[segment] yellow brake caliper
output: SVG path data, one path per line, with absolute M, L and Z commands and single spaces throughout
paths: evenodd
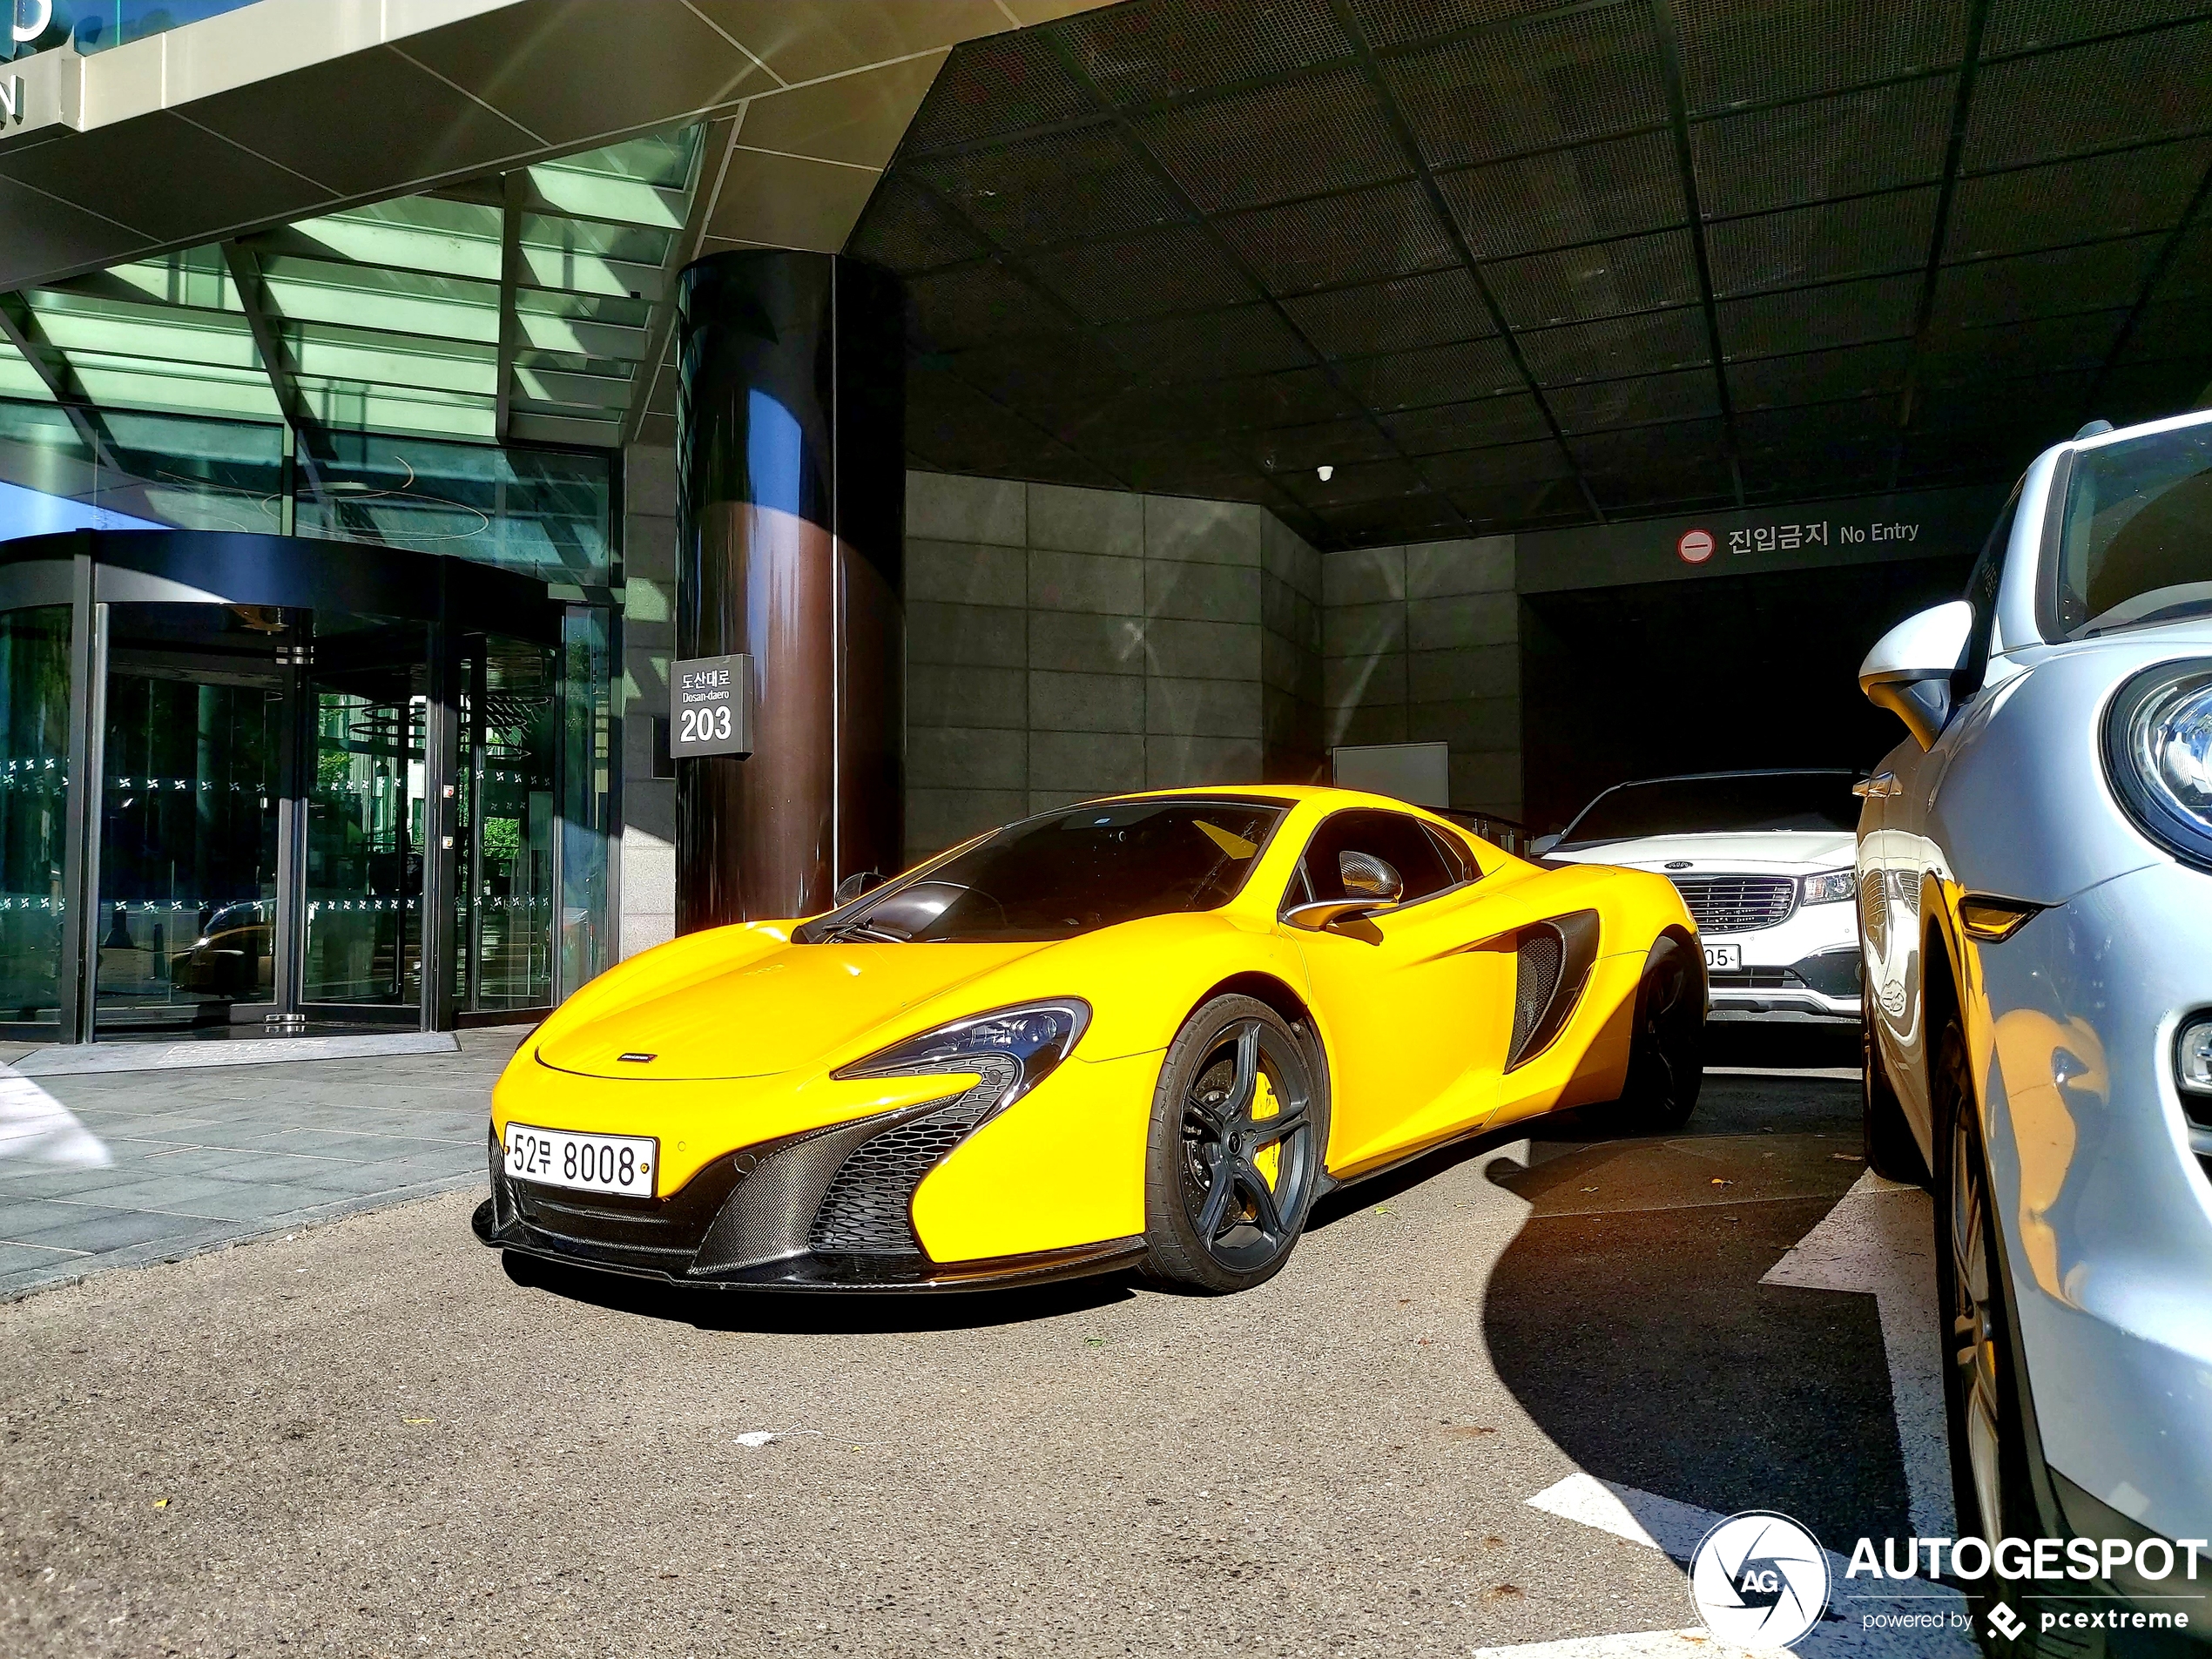
M 1264 1071 L 1256 1080 L 1251 1117 L 1257 1121 L 1271 1118 L 1279 1114 L 1280 1106 L 1269 1078 Z M 1272 1191 L 1278 1186 L 1282 1143 L 1276 1142 L 1260 1150 L 1254 1157 L 1254 1164 Z

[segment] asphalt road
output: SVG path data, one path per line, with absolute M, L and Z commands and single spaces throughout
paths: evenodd
M 167 1265 L 117 1271 L 0 1309 L 0 1650 L 9 1654 L 1419 1654 L 1693 1624 L 1680 1570 L 1660 1554 L 1526 1502 L 1577 1470 L 1714 1510 L 1780 1507 L 1837 1536 L 1903 1527 L 1905 1497 L 1873 1299 L 1757 1282 L 1858 1176 L 1854 1082 L 1716 1076 L 1691 1132 L 1669 1141 L 1603 1142 L 1567 1120 L 1537 1140 L 1461 1150 L 1331 1201 L 1288 1269 L 1260 1291 L 1219 1300 L 1163 1294 L 1119 1278 L 1020 1295 L 865 1303 L 729 1298 L 558 1279 L 517 1283 L 467 1232 L 473 1194 L 458 1193 Z

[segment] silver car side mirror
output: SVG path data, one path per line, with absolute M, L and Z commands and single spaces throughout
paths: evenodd
M 1561 841 L 1561 835 L 1555 833 L 1537 837 L 1530 843 L 1527 850 L 1530 856 L 1540 857 L 1548 853 Z
M 1366 901 L 1394 902 L 1405 890 L 1401 875 L 1391 864 L 1376 855 L 1355 851 L 1341 851 L 1338 856 L 1340 881 L 1347 898 Z
M 1976 617 L 1971 603 L 1957 599 L 1920 612 L 1897 624 L 1879 639 L 1865 658 L 1858 674 L 1861 690 L 1870 701 L 1898 715 L 1924 751 L 1932 746 L 1952 712 L 1951 678 L 1964 657 Z

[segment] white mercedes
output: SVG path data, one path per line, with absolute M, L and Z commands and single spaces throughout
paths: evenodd
M 1855 909 L 1855 834 L 1860 809 L 1848 770 L 1794 770 L 1697 774 L 1620 784 L 1599 794 L 1558 837 L 1537 840 L 1532 851 L 1550 861 L 1603 864 L 1662 873 L 1674 880 L 1698 927 L 1708 970 L 1712 1019 L 1857 1024 L 1860 1016 L 1860 967 Z

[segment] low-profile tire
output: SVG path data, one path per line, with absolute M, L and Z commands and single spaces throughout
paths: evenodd
M 1925 1187 L 1932 1185 L 1930 1173 L 1892 1082 L 1875 1031 L 1871 995 L 1863 993 L 1861 1014 L 1863 1069 L 1863 1152 L 1867 1167 L 1878 1176 L 1891 1181 Z
M 1692 947 L 1674 934 L 1657 939 L 1649 951 L 1637 991 L 1629 1066 L 1623 1091 L 1608 1115 L 1612 1125 L 1623 1133 L 1664 1133 L 1680 1129 L 1689 1119 L 1702 1086 L 1705 989 L 1702 960 Z
M 2004 1537 L 2037 1538 L 2049 1531 L 2039 1516 L 2033 1494 L 2023 1391 L 2015 1362 L 2015 1308 L 1991 1198 L 1987 1157 L 1963 1031 L 1954 1015 L 1937 1037 L 1934 1077 L 1937 1130 L 1935 1241 L 1945 1401 L 1959 1534 L 1993 1544 Z M 1974 1628 L 1987 1653 L 2009 1655 L 2073 1653 L 2073 1643 L 2038 1636 L 2034 1607 L 2018 1603 L 2013 1609 L 2028 1627 L 2018 1642 L 2001 1642 L 1993 1634 L 1987 1616 L 1998 1602 L 2017 1593 L 1992 1574 L 1970 1589 Z
M 1250 997 L 1226 995 L 1210 1000 L 1190 1016 L 1164 1055 L 1153 1104 L 1146 1161 L 1147 1277 L 1207 1293 L 1225 1293 L 1256 1286 L 1278 1271 L 1294 1249 L 1321 1181 L 1327 1130 L 1325 1086 L 1303 1038 L 1276 1010 Z

